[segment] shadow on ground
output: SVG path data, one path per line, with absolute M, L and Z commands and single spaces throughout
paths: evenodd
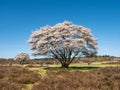
M 79 66 L 71 66 L 68 68 L 56 67 L 46 67 L 43 69 L 48 70 L 58 70 L 62 69 L 75 70 L 84 70 L 82 71 L 87 70 L 91 70 L 96 69 L 101 67 L 99 67 L 87 66 L 77 67 Z

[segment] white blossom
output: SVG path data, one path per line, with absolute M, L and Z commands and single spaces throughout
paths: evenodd
M 89 44 L 90 47 L 91 45 L 91 49 L 96 50 L 97 50 L 97 41 L 93 36 L 90 29 L 83 27 L 84 26 L 75 25 L 71 22 L 67 21 L 62 22 L 64 23 L 59 23 L 54 26 L 46 26 L 37 30 L 38 31 L 34 31 L 30 37 L 30 40 L 29 38 L 28 42 L 31 46 L 32 51 L 33 49 L 37 51 L 33 52 L 33 54 L 37 55 L 41 54 L 45 54 L 49 52 L 52 49 L 54 49 L 66 47 L 70 47 L 73 48 L 71 47 L 78 48 L 83 47 L 87 49 Z
M 25 60 L 29 60 L 29 55 L 26 53 L 21 53 L 17 55 L 14 57 L 14 60 L 20 60 L 18 61 Z

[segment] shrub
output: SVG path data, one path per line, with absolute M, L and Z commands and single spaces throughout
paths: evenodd
M 25 85 L 20 85 L 6 81 L 0 81 L 0 90 L 21 90 L 26 87 L 23 86 Z
M 25 68 L 14 66 L 0 66 L 0 82 L 1 80 L 0 85 L 2 86 L 0 86 L 0 90 L 1 90 L 1 88 L 4 88 L 2 90 L 22 90 L 21 88 L 23 85 L 25 89 L 25 84 L 34 84 L 34 83 L 39 81 L 41 79 L 41 75 L 40 75 L 36 72 L 31 71 Z M 14 87 L 13 88 L 13 89 L 10 88 Z
M 48 70 L 47 75 L 40 80 L 39 83 L 34 85 L 32 90 L 39 90 L 41 87 L 41 90 L 120 90 L 120 66 L 119 68 L 117 67 L 107 67 L 109 68 L 104 68 L 88 71 L 90 72 L 79 72 L 81 71 L 70 72 L 66 70 L 61 70 L 57 72 L 49 71 Z

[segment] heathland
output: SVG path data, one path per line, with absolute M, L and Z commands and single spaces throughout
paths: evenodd
M 68 67 L 70 68 L 61 68 L 60 63 L 56 63 L 55 60 L 51 59 L 38 59 L 30 60 L 26 61 L 24 65 L 20 65 L 18 61 L 14 62 L 13 61 L 12 59 L 7 60 L 5 59 L 0 59 L 0 90 L 120 90 L 120 62 L 119 58 L 111 57 L 95 57 L 91 58 L 78 58 Z

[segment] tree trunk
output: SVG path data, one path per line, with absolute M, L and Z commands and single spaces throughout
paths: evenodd
M 62 64 L 62 68 L 68 68 L 69 66 L 69 64 Z
M 73 49 L 68 47 L 69 48 L 65 47 L 67 48 L 55 49 L 57 50 L 51 50 L 51 52 L 53 56 L 53 58 L 57 59 L 61 64 L 63 68 L 68 68 L 68 67 L 72 62 L 77 55 L 78 55 L 79 51 L 79 49 L 76 53 L 72 51 L 74 51 L 74 47 Z
M 22 61 L 21 59 L 20 64 L 23 65 L 24 63 L 23 59 Z

